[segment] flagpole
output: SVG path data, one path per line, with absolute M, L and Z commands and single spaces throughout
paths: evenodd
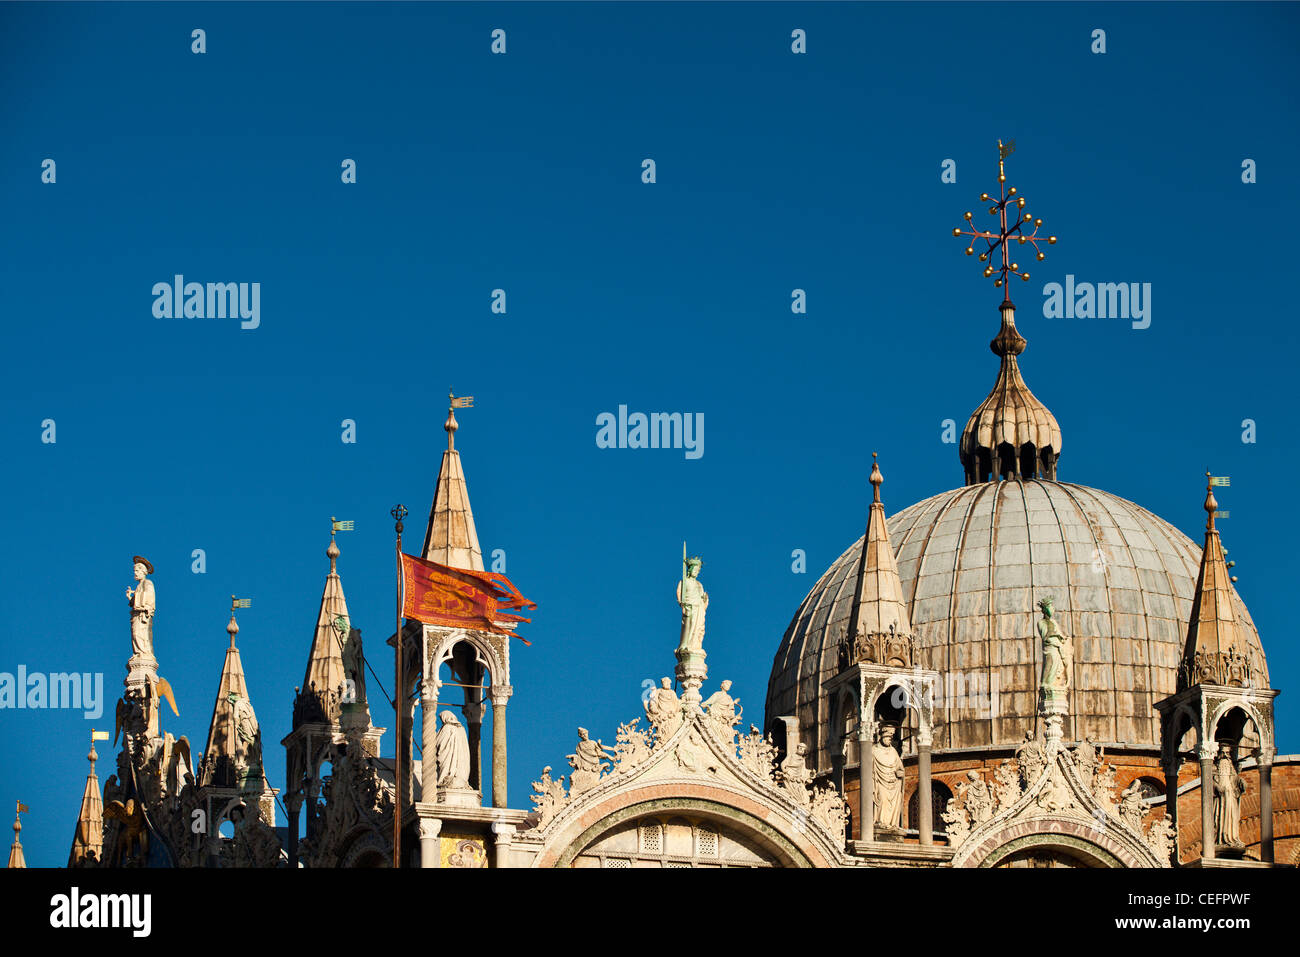
M 402 587 L 403 579 L 401 567 L 403 520 L 409 511 L 400 503 L 389 512 L 395 520 L 397 573 L 396 604 L 396 686 L 394 700 L 396 719 L 396 753 L 394 773 L 396 798 L 395 807 L 393 855 L 393 868 L 401 868 L 401 852 L 402 809 L 405 798 L 402 763 L 403 729 L 402 712 L 405 704 L 402 630 L 403 604 Z

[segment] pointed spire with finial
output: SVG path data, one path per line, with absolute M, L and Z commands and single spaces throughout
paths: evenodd
M 103 834 L 103 807 L 95 765 L 98 757 L 94 741 L 106 739 L 107 732 L 97 732 L 92 729 L 90 750 L 87 756 L 90 766 L 84 790 L 68 864 L 69 867 L 92 865 L 99 862 L 102 856 Z
M 1038 236 L 1042 221 L 1024 212 L 1026 201 L 1013 186 L 1007 188 L 1004 161 L 1015 149 L 1014 139 L 1005 146 L 998 140 L 1001 199 L 994 202 L 986 192 L 979 199 L 994 203 L 988 212 L 999 217 L 999 231 L 954 228 L 953 236 L 971 236 L 971 244 L 965 249 L 967 255 L 975 254 L 974 239 L 984 240 L 988 247 L 978 255 L 981 262 L 990 262 L 984 271 L 985 278 L 996 275 L 995 285 L 1005 290 L 1001 307 L 1001 329 L 989 346 L 1001 361 L 998 377 L 988 397 L 970 416 L 960 440 L 959 455 L 968 485 L 998 478 L 1055 480 L 1062 443 L 1060 427 L 1051 412 L 1028 388 L 1019 370 L 1017 358 L 1028 344 L 1015 327 L 1014 304 L 1010 299 L 1008 277 L 1013 274 L 1028 282 L 1029 274 L 1010 258 L 1009 244 L 1032 245 L 1040 262 L 1046 257 L 1039 247 L 1040 240 L 1055 245 L 1056 236 Z M 995 253 L 1000 255 L 1001 267 L 995 267 L 990 261 Z M 970 225 L 972 212 L 963 214 Z
M 311 722 L 338 723 L 346 704 L 354 704 L 365 712 L 365 724 L 369 725 L 369 713 L 365 698 L 360 648 L 350 648 L 350 642 L 359 641 L 359 632 L 353 629 L 337 564 L 341 552 L 335 538 L 336 532 L 353 530 L 353 521 L 339 521 L 331 517 L 331 539 L 326 551 L 330 564 L 322 596 L 305 674 L 294 708 L 293 726 Z M 349 675 L 347 662 L 355 658 L 356 676 Z M 350 676 L 354 684 L 349 688 L 348 683 Z
M 239 629 L 234 609 L 251 607 L 251 599 L 240 599 L 232 595 L 231 618 L 226 627 L 230 642 L 227 648 L 199 778 L 200 786 L 234 787 L 240 785 L 236 772 L 239 763 L 248 756 L 250 748 L 249 737 L 257 730 L 239 650 L 235 644 Z M 247 725 L 251 720 L 252 730 L 240 727 L 241 722 Z
M 1216 524 L 1218 505 L 1212 488 L 1228 483 L 1226 479 L 1217 479 L 1207 470 L 1207 488 L 1203 507 L 1207 514 L 1204 546 L 1178 680 L 1178 691 L 1200 683 L 1241 687 L 1253 683 L 1258 676 L 1253 676 L 1254 664 L 1250 643 L 1237 619 L 1234 582 Z
M 448 436 L 448 446 L 443 455 L 421 555 L 427 560 L 453 567 L 482 571 L 484 567 L 465 478 L 458 451 L 454 448 L 454 435 L 459 426 L 455 418 L 455 409 L 473 407 L 473 396 L 456 397 L 449 389 L 449 409 L 444 428 Z
M 21 802 L 17 802 L 17 809 L 13 826 L 14 838 L 11 848 L 7 867 L 12 868 L 26 868 L 25 858 L 20 839 L 20 834 L 22 827 L 20 819 L 20 814 L 28 809 Z
M 858 569 L 858 575 L 846 639 L 854 646 L 850 661 L 869 661 L 876 664 L 908 667 L 912 665 L 912 629 L 891 542 L 889 537 L 881 491 L 883 478 L 874 452 L 870 478 L 873 494 Z

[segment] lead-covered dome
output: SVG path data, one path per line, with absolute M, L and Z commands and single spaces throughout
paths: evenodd
M 1075 666 L 1067 737 L 1159 749 L 1159 722 L 1152 703 L 1175 691 L 1202 549 L 1173 526 L 1132 502 L 1102 491 L 1074 484 L 1032 480 L 983 482 L 942 493 L 897 513 L 887 523 L 922 668 L 940 671 L 940 700 L 936 700 L 934 749 L 1016 745 L 1035 724 L 1041 653 L 1035 630 L 1037 600 L 1054 596 L 1057 619 L 1074 641 Z M 860 538 L 822 576 L 798 609 L 776 654 L 767 697 L 768 722 L 781 715 L 797 715 L 803 740 L 814 748 L 819 769 L 829 768 L 831 751 L 840 747 L 823 684 L 838 671 L 837 647 L 848 626 L 863 545 Z M 1267 682 L 1266 667 L 1256 628 L 1235 590 L 1231 597 L 1258 674 Z

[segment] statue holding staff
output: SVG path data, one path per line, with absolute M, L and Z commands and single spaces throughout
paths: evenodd
M 685 542 L 683 543 L 682 576 L 677 589 L 677 600 L 682 610 L 681 636 L 677 652 L 678 656 L 701 651 L 705 628 L 705 619 L 709 598 L 697 578 L 703 561 L 699 556 L 687 558 Z

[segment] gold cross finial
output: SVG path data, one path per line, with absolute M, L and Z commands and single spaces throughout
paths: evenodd
M 1039 262 L 1046 258 L 1038 244 L 1044 238 L 1049 245 L 1056 244 L 1056 236 L 1038 236 L 1042 220 L 1033 218 L 1024 211 L 1026 203 L 1025 197 L 1017 195 L 1017 188 L 1006 186 L 1005 159 L 1015 151 L 1015 140 L 1010 140 L 1005 144 L 998 140 L 1000 198 L 989 210 L 989 214 L 999 216 L 999 232 L 975 230 L 973 226 L 971 211 L 963 215 L 971 229 L 953 228 L 954 237 L 968 236 L 973 239 L 965 251 L 967 255 L 975 255 L 974 239 L 984 239 L 988 248 L 979 254 L 979 262 L 988 262 L 995 252 L 1000 251 L 1002 262 L 1000 268 L 989 264 L 983 272 L 986 278 L 996 275 L 995 287 L 1004 288 L 1004 301 L 1010 301 L 1007 274 L 1015 274 L 1026 282 L 1030 277 L 1027 271 L 1022 272 L 1018 263 L 1011 260 L 1008 247 L 1013 240 L 1020 245 L 1033 244 Z M 991 198 L 987 192 L 980 195 L 981 202 L 990 202 Z M 1009 223 L 1008 213 L 1009 208 L 1017 219 Z

